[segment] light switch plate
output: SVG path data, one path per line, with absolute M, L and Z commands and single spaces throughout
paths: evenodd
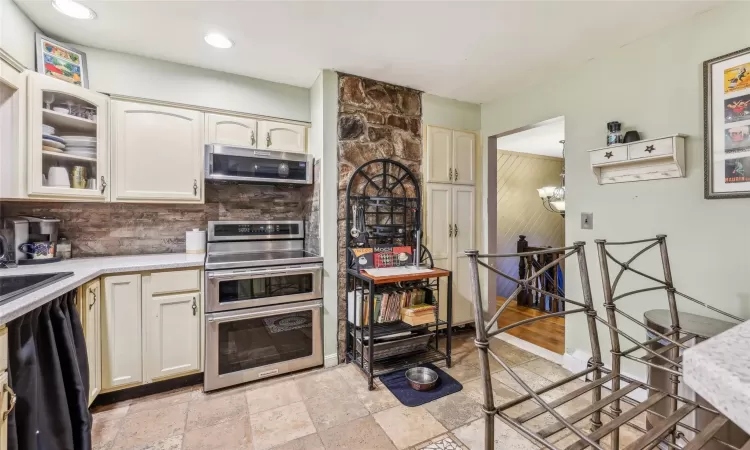
M 593 229 L 593 213 L 581 213 L 581 229 Z

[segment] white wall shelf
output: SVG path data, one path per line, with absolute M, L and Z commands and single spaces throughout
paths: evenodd
M 677 134 L 655 139 L 650 139 L 589 150 L 590 165 L 599 184 L 609 184 L 627 182 L 684 177 L 686 173 L 685 162 L 685 135 Z

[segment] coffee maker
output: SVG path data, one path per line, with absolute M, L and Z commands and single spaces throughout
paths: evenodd
M 28 264 L 48 263 L 59 261 L 59 257 L 43 259 L 32 259 L 20 249 L 23 244 L 44 241 L 48 241 L 56 246 L 57 244 L 60 219 L 45 217 L 20 216 L 6 218 L 3 222 L 3 227 L 0 233 L 4 236 L 3 245 L 7 240 L 7 248 L 1 249 L 5 254 L 5 259 L 7 263 L 23 265 Z

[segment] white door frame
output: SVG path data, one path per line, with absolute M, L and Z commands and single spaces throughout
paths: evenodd
M 483 224 L 487 234 L 487 253 L 490 254 L 496 253 L 497 243 L 497 140 L 502 137 L 514 134 L 531 129 L 549 125 L 566 120 L 564 116 L 558 116 L 556 117 L 518 128 L 499 133 L 488 137 L 487 148 L 488 149 L 484 175 L 486 181 L 487 203 L 487 214 Z M 496 277 L 488 274 L 485 284 L 486 286 L 485 293 L 487 300 L 487 306 L 485 316 L 485 320 L 489 320 L 497 310 L 496 301 Z M 495 323 L 492 328 L 497 328 Z M 483 278 L 480 273 L 480 280 Z

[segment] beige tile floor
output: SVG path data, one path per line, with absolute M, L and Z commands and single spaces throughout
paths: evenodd
M 376 381 L 376 390 L 369 391 L 363 374 L 353 365 L 342 365 L 329 369 L 320 369 L 244 385 L 214 393 L 204 394 L 199 386 L 154 395 L 99 408 L 94 411 L 93 441 L 95 450 L 135 449 L 144 450 L 252 449 L 256 450 L 333 449 L 377 450 L 398 449 L 420 450 L 425 449 L 483 449 L 483 420 L 479 403 L 482 397 L 479 368 L 472 335 L 464 333 L 454 337 L 454 366 L 445 370 L 464 385 L 462 391 L 415 408 L 405 407 L 383 386 Z M 541 387 L 571 374 L 561 367 L 502 341 L 494 340 L 490 345 L 502 357 L 533 387 Z M 496 419 L 496 449 L 509 450 L 537 449 L 534 445 Z M 498 364 L 491 364 L 496 402 L 517 397 L 521 389 Z M 546 401 L 564 395 L 580 386 L 573 384 L 545 393 Z M 557 408 L 565 415 L 586 406 L 587 398 Z M 548 413 L 534 419 L 529 424 L 540 429 L 554 421 Z M 565 446 L 576 439 L 564 430 L 553 438 Z M 527 402 L 513 408 L 512 415 L 518 415 L 535 408 L 536 404 Z M 638 436 L 625 433 L 624 440 Z

